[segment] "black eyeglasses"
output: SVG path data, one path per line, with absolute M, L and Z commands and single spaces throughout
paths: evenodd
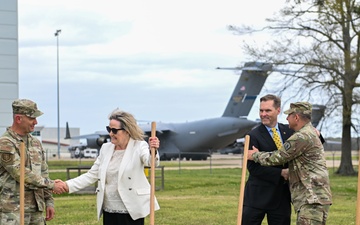
M 120 129 L 115 128 L 111 128 L 108 126 L 106 126 L 106 128 L 109 134 L 111 132 L 114 134 L 118 134 L 116 133 L 120 130 L 126 130 L 123 128 L 118 128 Z

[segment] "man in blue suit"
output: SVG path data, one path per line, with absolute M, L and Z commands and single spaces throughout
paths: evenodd
M 291 215 L 291 198 L 288 183 L 288 165 L 274 166 L 263 166 L 253 161 L 248 161 L 247 166 L 249 173 L 249 177 L 245 186 L 242 225 L 260 225 L 266 214 L 268 225 L 290 225 Z M 264 96 L 260 99 L 260 108 L 259 115 L 261 120 L 261 124 L 253 130 L 249 132 L 250 140 L 249 148 L 255 147 L 262 151 L 272 151 L 278 148 L 273 139 L 273 132 L 270 128 L 275 128 L 282 142 L 288 139 L 294 132 L 286 125 L 278 123 L 278 116 L 281 111 L 281 102 L 280 98 L 274 95 L 269 94 Z
M 243 212 L 242 217 L 242 225 L 260 225 L 266 214 L 268 225 L 290 225 L 291 221 L 291 198 L 288 181 L 289 173 L 287 164 L 279 166 L 263 166 L 248 159 L 247 168 L 249 172 L 249 177 L 245 186 Z M 260 98 L 260 108 L 259 115 L 261 120 L 261 124 L 249 132 L 250 140 L 249 146 L 250 150 L 254 146 L 261 151 L 269 152 L 281 148 L 275 144 L 273 137 L 274 132 L 276 132 L 280 138 L 280 142 L 284 143 L 294 132 L 289 126 L 278 122 L 278 116 L 281 111 L 281 99 L 275 95 L 269 94 Z M 318 131 L 316 130 L 322 143 L 326 142 Z M 275 127 L 276 131 L 272 131 Z

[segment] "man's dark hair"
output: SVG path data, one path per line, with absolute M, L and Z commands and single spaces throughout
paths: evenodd
M 260 102 L 265 102 L 271 100 L 273 100 L 274 104 L 273 103 L 274 108 L 278 108 L 281 107 L 281 99 L 277 96 L 272 94 L 268 94 L 260 98 Z

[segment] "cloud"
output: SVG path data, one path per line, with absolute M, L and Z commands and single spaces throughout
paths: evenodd
M 62 128 L 68 121 L 71 126 L 80 127 L 83 134 L 102 129 L 108 124 L 107 116 L 114 108 L 119 107 L 134 114 L 139 120 L 151 120 L 167 122 L 181 122 L 221 116 L 238 79 L 237 75 L 230 71 L 214 70 L 219 66 L 232 66 L 243 65 L 245 58 L 241 49 L 241 43 L 246 38 L 234 35 L 227 30 L 227 26 L 245 23 L 258 24 L 264 23 L 264 17 L 270 15 L 276 4 L 272 1 L 253 1 L 245 3 L 234 0 L 212 1 L 199 0 L 167 1 L 162 0 L 142 1 L 137 0 L 133 1 L 111 0 L 97 1 L 43 0 L 33 1 L 19 0 L 19 73 L 20 97 L 33 99 L 38 102 L 39 108 L 46 113 L 39 119 L 39 125 L 57 127 L 57 39 L 59 43 L 59 53 L 60 119 Z M 63 30 L 57 38 L 53 35 L 57 29 Z

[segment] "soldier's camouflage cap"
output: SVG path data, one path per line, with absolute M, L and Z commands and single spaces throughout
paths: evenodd
M 290 104 L 290 109 L 289 109 L 285 111 L 284 110 L 284 114 L 299 113 L 310 115 L 311 115 L 312 111 L 312 105 L 308 102 L 295 102 Z
M 44 113 L 39 110 L 38 111 L 37 105 L 36 103 L 30 100 L 26 99 L 16 99 L 12 104 L 13 113 L 16 114 L 23 114 L 29 117 L 34 118 L 35 118 L 42 115 Z

